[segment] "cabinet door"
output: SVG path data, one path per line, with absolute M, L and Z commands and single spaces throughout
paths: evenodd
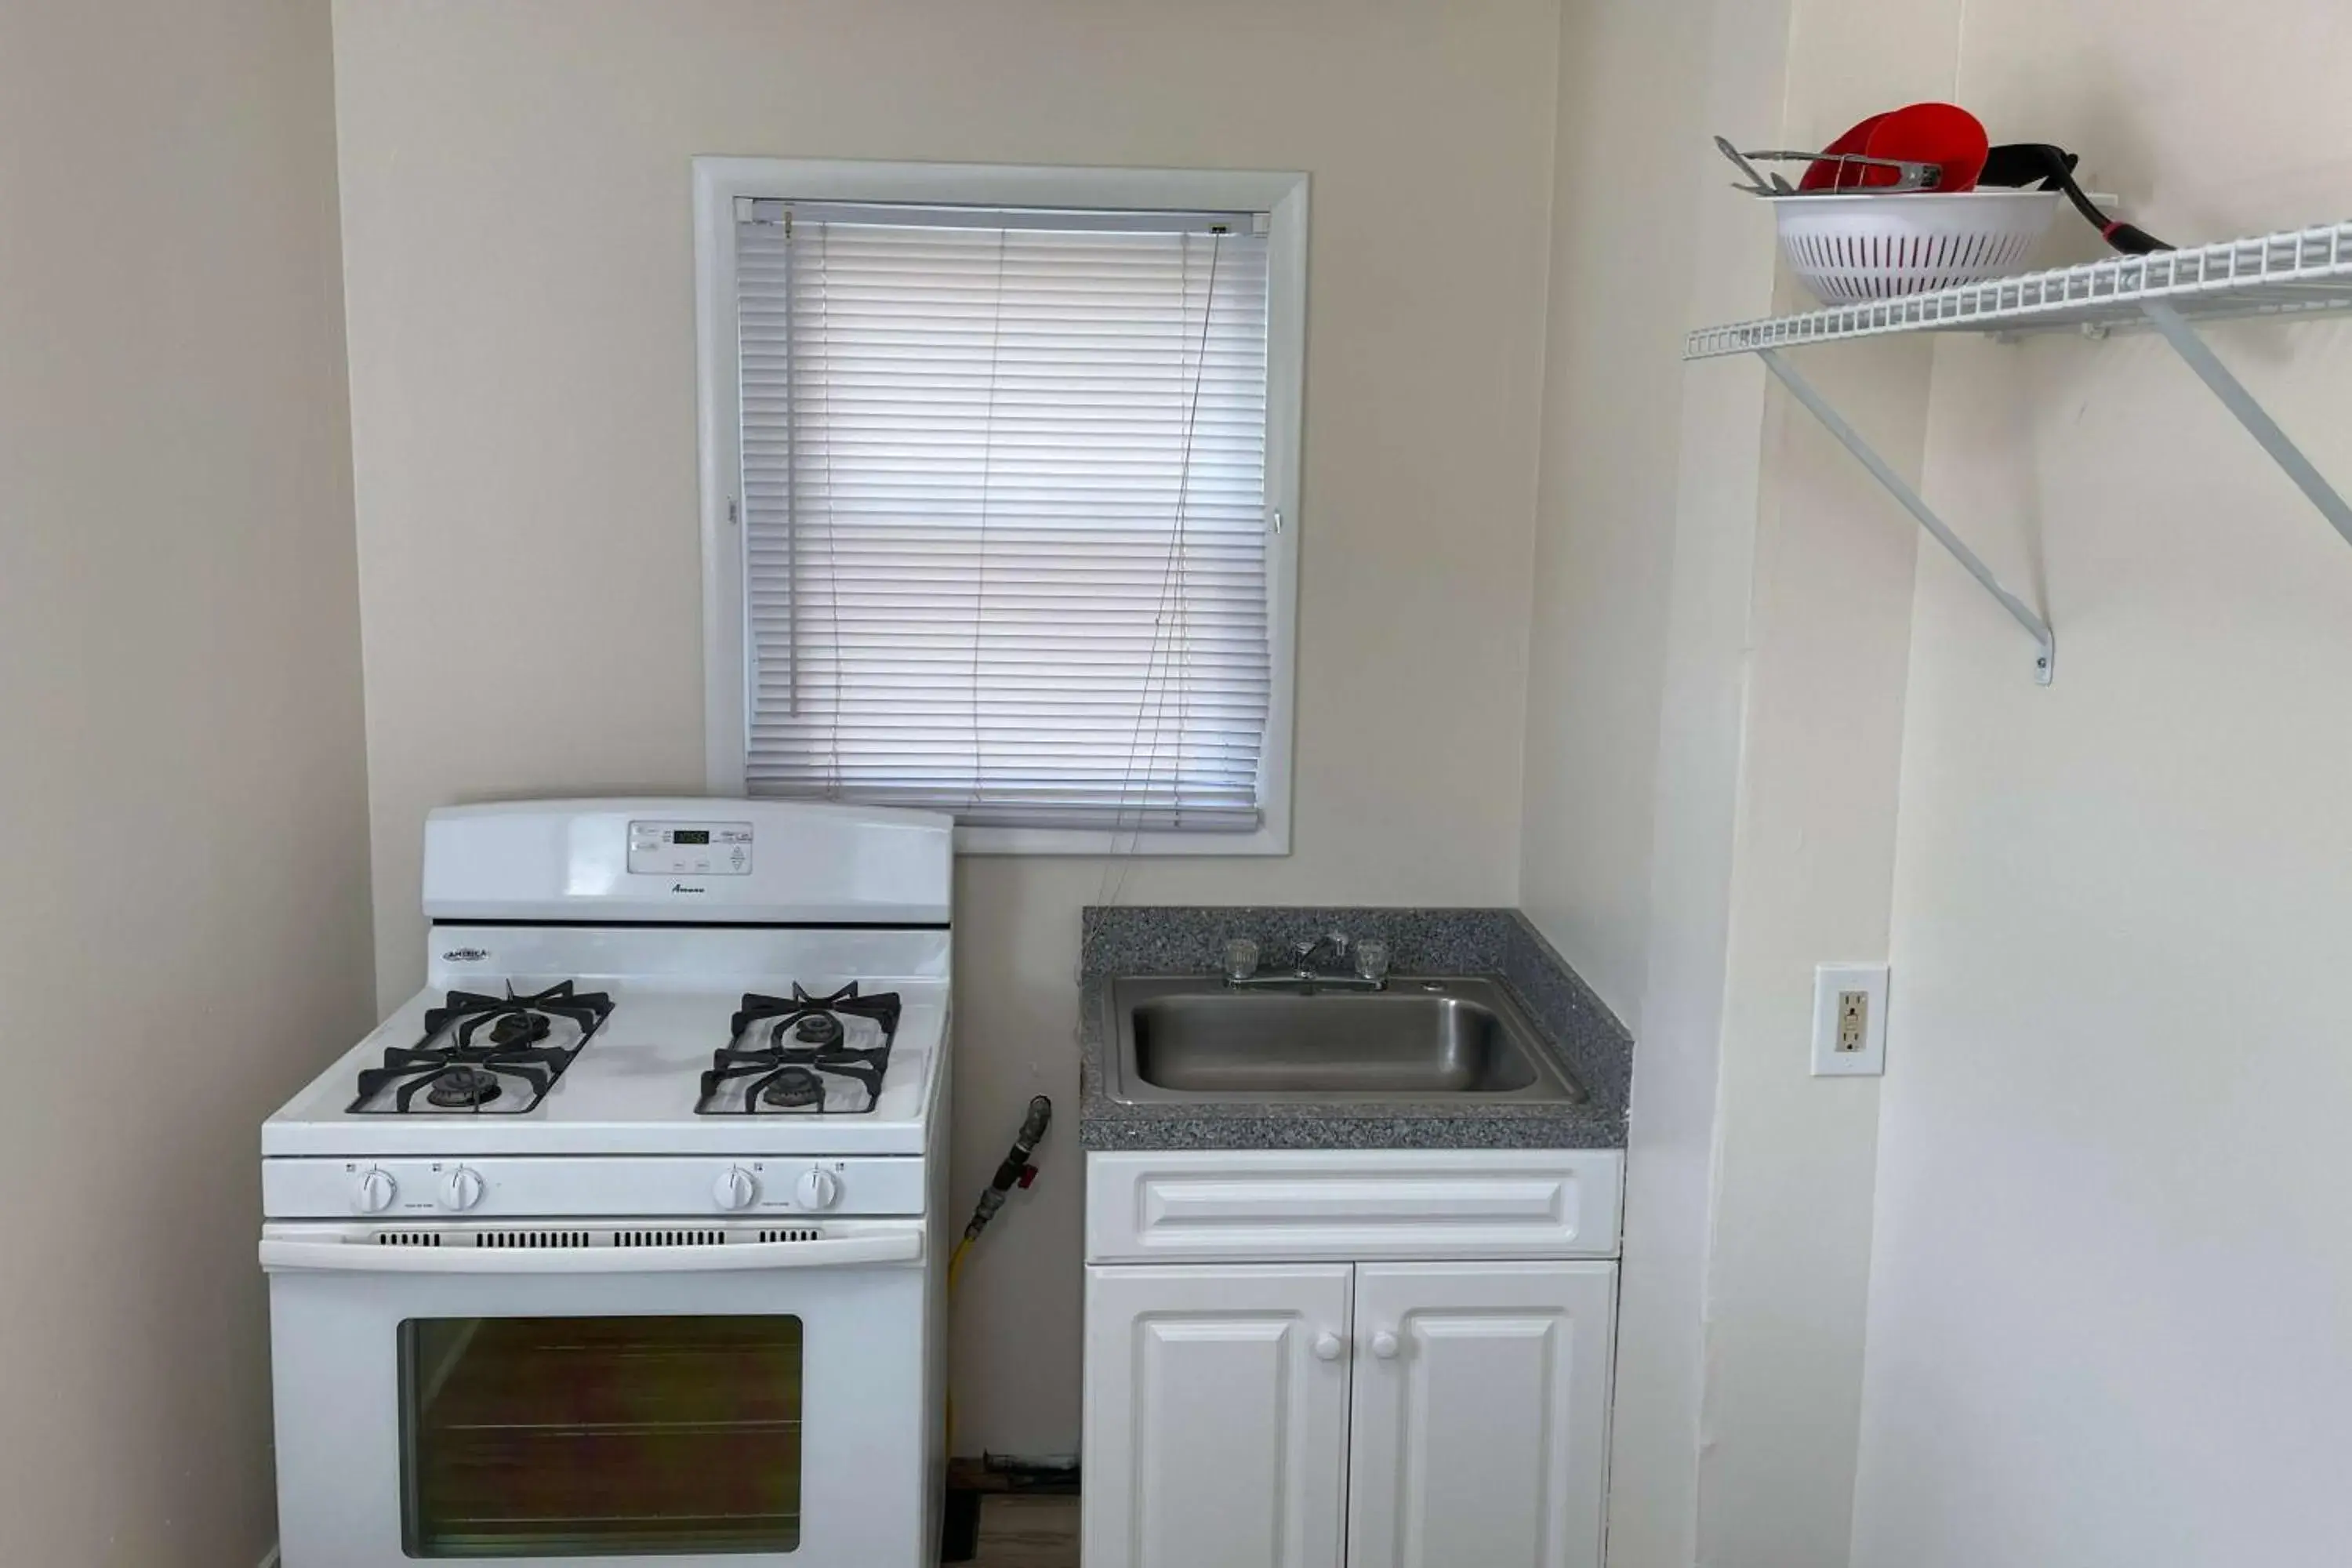
M 1616 1266 L 1605 1263 L 1362 1265 L 1357 1275 L 1349 1519 L 1349 1568 L 1599 1568 L 1601 1557 L 1607 1416 Z
M 1097 1568 L 1340 1568 L 1349 1391 L 1347 1342 L 1352 1268 L 1319 1265 L 1290 1267 L 1096 1267 L 1087 1269 L 1082 1505 L 1083 1562 Z

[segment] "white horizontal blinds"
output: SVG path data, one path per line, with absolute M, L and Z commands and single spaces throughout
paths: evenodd
M 937 806 L 977 825 L 1252 829 L 1259 824 L 1255 783 L 1270 701 L 1265 481 L 1267 249 L 1248 216 L 1066 215 L 796 206 L 763 202 L 738 229 L 750 690 L 746 786 L 753 792 Z

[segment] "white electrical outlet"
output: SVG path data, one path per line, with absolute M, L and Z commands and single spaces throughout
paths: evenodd
M 1816 967 L 1811 1067 L 1812 1076 L 1877 1076 L 1885 1072 L 1885 1031 L 1889 972 L 1885 965 L 1825 964 Z

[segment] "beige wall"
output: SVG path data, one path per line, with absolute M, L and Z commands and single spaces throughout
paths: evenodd
M 1772 122 L 1787 27 L 1786 5 L 1739 0 L 1568 0 L 1563 13 L 1549 347 L 1530 662 L 1522 884 L 1528 911 L 1637 1032 L 1612 1446 L 1610 1543 L 1616 1568 L 1685 1568 L 1696 1552 L 1705 1325 L 1732 823 L 1738 777 L 1762 391 L 1738 379 L 1685 378 L 1673 352 L 1692 321 L 1759 313 L 1770 302 L 1771 242 L 1752 214 L 1717 199 L 1700 139 L 1707 126 Z
M 1850 1546 L 1873 1225 L 1879 1082 L 1810 1076 L 1812 973 L 1818 963 L 1886 956 L 1917 529 L 1816 422 L 1753 363 L 1694 364 L 1687 374 L 1769 388 L 1750 584 L 1747 695 L 1729 896 L 1710 1257 L 1697 1561 L 1767 1568 L 1836 1568 Z M 1869 0 L 1793 0 L 1777 145 L 1821 146 L 1864 115 L 1892 104 L 1949 97 L 1960 0 L 1921 0 L 1893 9 Z M 1927 425 L 1929 350 L 1915 342 L 1793 356 L 1803 371 L 1897 468 L 1916 478 Z M 1806 310 L 1815 301 L 1784 279 L 1775 308 Z
M 1965 341 L 1937 350 L 1926 481 L 2005 574 L 2045 584 L 2061 652 L 2052 689 L 2028 679 L 2029 644 L 1958 572 L 1923 551 L 1911 662 L 1895 913 L 1895 980 L 1854 1560 L 1864 1568 L 1957 1568 L 1997 1562 L 2202 1568 L 2352 1562 L 2343 1458 L 2352 1451 L 2352 1220 L 2341 1178 L 2344 1126 L 2352 1121 L 2352 830 L 2344 785 L 2352 763 L 2352 553 L 2159 342 L 2145 335 L 2007 349 Z M 1969 0 L 1958 63 L 1959 92 L 1997 124 L 2074 145 L 2147 227 L 2183 243 L 2334 219 L 2352 205 L 2352 113 L 2337 87 L 2352 32 L 2334 0 L 2221 10 L 2185 1 Z M 2352 389 L 2343 326 L 2230 326 L 2210 341 L 2336 482 L 2352 482 Z
M 1629 1026 L 1640 1026 L 1656 767 L 1679 447 L 1682 370 L 1673 353 L 1686 319 L 1697 263 L 1694 146 L 1705 141 L 1707 49 L 1715 7 L 1708 0 L 1566 0 L 1559 58 L 1545 388 L 1530 639 L 1520 885 L 1523 909 Z
M 1672 357 L 1687 327 L 1773 310 L 1774 247 L 1769 214 L 1729 196 L 1706 134 L 1723 128 L 1756 145 L 1818 143 L 1888 94 L 1938 95 L 1951 20 L 1931 5 L 1866 16 L 1849 0 L 1759 5 L 1570 0 L 1564 37 L 1552 317 L 1532 661 L 1523 883 L 1529 911 L 1635 1018 L 1638 1036 L 1612 1472 L 1612 1556 L 1618 1568 L 1678 1568 L 1692 1562 L 1821 1567 L 1843 1561 L 1849 1533 L 1871 1221 L 1876 1086 L 1807 1075 L 1812 965 L 1885 952 L 1914 539 L 1866 480 L 1748 363 L 1681 367 Z M 1919 353 L 1815 369 L 1875 437 L 1915 466 L 1924 422 L 1927 360 Z
M 0 1563 L 47 1568 L 248 1568 L 273 1539 L 264 1288 L 255 1262 L 259 1121 L 368 1024 L 370 948 L 361 700 L 338 268 L 328 17 L 323 8 L 236 0 L 154 0 L 109 7 L 10 5 L 0 48 L 0 807 L 12 844 L 0 882 L 0 1186 L 8 1194 L 0 1295 Z
M 1516 892 L 1528 584 L 1542 357 L 1557 17 L 1553 0 L 1364 5 L 1344 0 L 1166 0 L 1157 3 L 699 0 L 661 6 L 571 0 L 398 6 L 345 1 L 335 13 L 382 1002 L 407 994 L 422 968 L 415 892 L 421 814 L 442 801 L 548 791 L 702 785 L 688 159 L 702 153 L 1302 169 L 1313 176 L 1295 847 L 1289 858 L 1144 863 L 1118 887 L 1124 900 L 1511 903 Z M 1074 1027 L 1077 909 L 1114 885 L 1098 861 L 982 858 L 960 871 L 955 1194 L 975 1196 L 1032 1092 L 1050 1092 L 1062 1113 L 1034 1194 L 1006 1213 L 967 1276 L 957 1314 L 959 1447 L 1067 1452 L 1077 1440 L 1078 1202 Z

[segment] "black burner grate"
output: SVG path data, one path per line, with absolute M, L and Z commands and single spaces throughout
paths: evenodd
M 478 1113 L 514 1092 L 527 1096 L 510 1110 L 526 1111 L 536 1105 L 614 1007 L 604 993 L 577 993 L 568 979 L 537 993 L 517 996 L 510 984 L 502 997 L 453 990 L 442 1006 L 426 1011 L 424 1037 L 416 1047 L 387 1048 L 383 1066 L 361 1071 L 352 1113 L 394 1114 L 415 1112 Z M 557 1017 L 576 1026 L 580 1038 L 566 1046 L 545 1046 Z
M 829 995 L 816 998 L 795 984 L 790 999 L 748 993 L 730 1022 L 731 1044 L 715 1052 L 712 1068 L 703 1074 L 697 1114 L 851 1114 L 871 1112 L 877 1104 L 902 1005 L 896 993 L 861 995 L 855 981 Z M 869 1019 L 880 1026 L 884 1039 L 878 1047 L 847 1047 L 844 1016 Z M 827 1105 L 826 1085 L 838 1079 L 863 1089 L 863 1104 Z M 746 1046 L 745 1037 L 764 1031 L 764 1043 Z M 740 1102 L 730 1091 L 740 1088 Z

